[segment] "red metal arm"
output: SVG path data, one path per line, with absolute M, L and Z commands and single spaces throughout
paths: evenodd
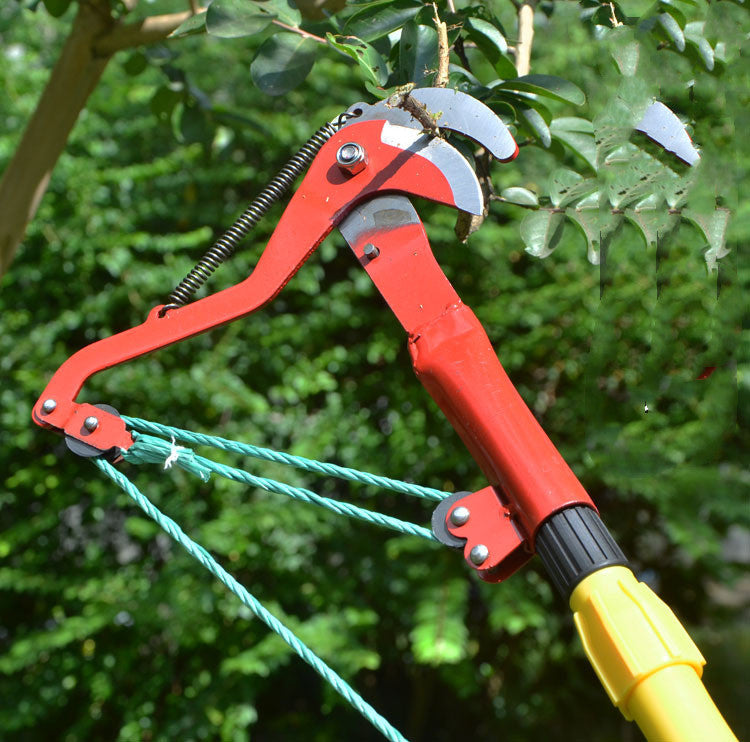
M 426 157 L 382 141 L 387 122 L 380 120 L 353 124 L 333 136 L 321 149 L 285 211 L 252 274 L 239 284 L 160 316 L 161 306 L 153 309 L 143 324 L 88 346 L 71 357 L 56 372 L 34 407 L 32 417 L 37 424 L 64 432 L 102 451 L 115 447 L 127 449 L 133 442 L 119 417 L 74 400 L 87 378 L 103 370 L 234 320 L 257 310 L 275 297 L 353 205 L 377 193 L 392 191 L 416 195 L 455 207 L 456 197 L 448 180 L 440 168 Z M 368 160 L 367 168 L 355 177 L 348 176 L 336 163 L 336 153 L 341 145 L 354 138 L 366 149 Z M 92 432 L 82 424 L 91 414 L 97 417 L 98 425 Z

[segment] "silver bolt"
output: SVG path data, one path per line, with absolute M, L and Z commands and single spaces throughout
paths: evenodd
M 450 519 L 451 523 L 455 526 L 462 526 L 468 521 L 470 516 L 470 512 L 468 508 L 464 506 L 459 506 L 452 511 L 450 515 Z
M 478 566 L 482 564 L 488 558 L 489 554 L 489 550 L 486 545 L 482 544 L 477 544 L 471 549 L 470 554 L 470 558 L 473 563 Z
M 48 414 L 53 412 L 57 408 L 57 404 L 55 400 L 50 398 L 51 399 L 47 399 L 43 402 L 42 409 L 43 413 Z
M 84 419 L 84 426 L 87 431 L 92 432 L 98 427 L 99 423 L 98 418 L 94 416 L 90 416 Z
M 337 162 L 341 168 L 353 174 L 357 174 L 363 170 L 367 162 L 366 157 L 366 153 L 363 147 L 357 143 L 350 142 L 342 145 L 339 149 L 336 156 Z
M 364 248 L 363 252 L 365 257 L 369 259 L 373 259 L 379 256 L 380 252 L 379 248 L 375 246 L 375 245 L 371 243 L 367 243 Z

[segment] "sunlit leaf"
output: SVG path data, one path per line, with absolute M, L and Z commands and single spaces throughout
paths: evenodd
M 671 13 L 660 13 L 657 18 L 659 25 L 663 28 L 667 35 L 674 43 L 678 51 L 684 51 L 685 47 L 685 38 L 682 29 L 677 21 Z
M 600 195 L 594 192 L 590 197 L 573 208 L 569 208 L 566 212 L 567 216 L 582 232 L 587 242 L 587 255 L 589 262 L 595 265 L 600 265 L 600 254 L 602 242 L 613 232 L 617 229 L 622 220 L 622 215 L 613 215 L 609 209 L 599 205 Z
M 551 135 L 565 144 L 574 152 L 585 160 L 592 168 L 596 170 L 597 155 L 592 123 L 585 119 L 574 117 L 561 117 L 553 120 L 550 126 Z
M 453 664 L 464 658 L 467 653 L 468 633 L 464 622 L 467 600 L 467 584 L 464 580 L 454 579 L 440 585 L 428 588 L 418 604 L 415 613 L 415 624 L 410 635 L 414 657 L 417 662 L 430 665 Z
M 538 111 L 533 108 L 522 107 L 517 110 L 521 119 L 528 127 L 540 140 L 543 146 L 548 148 L 551 143 L 551 135 L 550 130 L 543 116 Z
M 556 76 L 540 74 L 531 74 L 510 80 L 506 80 L 496 87 L 500 89 L 514 90 L 531 93 L 561 101 L 581 105 L 585 102 L 585 96 L 582 90 L 570 81 Z
M 236 38 L 256 34 L 264 30 L 276 16 L 273 5 L 269 2 L 265 3 L 253 2 L 249 0 L 214 0 L 205 13 L 205 23 L 207 32 L 211 35 L 223 38 Z
M 542 209 L 528 213 L 521 224 L 520 231 L 527 252 L 537 257 L 542 258 L 546 257 L 553 252 L 561 239 L 565 218 L 564 213 L 548 209 Z
M 708 244 L 708 248 L 704 255 L 709 270 L 715 270 L 717 261 L 729 254 L 730 250 L 726 245 L 726 236 L 731 214 L 727 208 L 718 208 L 707 214 L 700 213 L 692 209 L 683 210 L 683 217 L 693 223 L 703 234 Z
M 422 8 L 421 3 L 415 3 L 410 0 L 399 0 L 395 2 L 375 6 L 369 5 L 364 9 L 353 14 L 347 21 L 344 27 L 345 34 L 358 37 L 368 42 L 373 41 L 402 27 L 416 16 Z
M 511 187 L 502 190 L 500 194 L 503 199 L 508 202 L 524 206 L 539 206 L 538 196 L 530 190 L 520 187 Z
M 207 15 L 207 11 L 192 15 L 175 29 L 172 33 L 169 34 L 169 38 L 181 38 L 187 36 L 204 33 L 207 31 L 206 25 Z
M 340 51 L 346 54 L 357 61 L 360 67 L 365 74 L 365 78 L 370 84 L 378 86 L 383 85 L 388 77 L 388 72 L 386 62 L 376 49 L 363 40 L 353 36 L 335 36 L 329 33 L 327 37 L 330 44 Z
M 597 182 L 593 179 L 585 179 L 577 172 L 566 169 L 558 169 L 553 172 L 549 179 L 548 188 L 551 202 L 554 207 L 564 207 L 589 194 L 597 188 Z

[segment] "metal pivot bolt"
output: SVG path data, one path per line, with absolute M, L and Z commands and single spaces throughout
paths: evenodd
M 451 523 L 455 526 L 462 526 L 468 521 L 470 516 L 470 512 L 468 508 L 464 506 L 459 506 L 452 511 L 450 515 L 450 519 Z
M 99 424 L 98 418 L 94 416 L 90 416 L 85 418 L 84 423 L 84 428 L 90 432 L 96 430 Z
M 378 257 L 380 253 L 380 249 L 371 243 L 367 243 L 364 247 L 363 252 L 365 257 L 371 260 Z
M 489 554 L 489 550 L 487 546 L 483 544 L 476 544 L 471 550 L 469 555 L 472 563 L 478 566 L 482 564 L 488 558 Z
M 56 409 L 57 405 L 56 400 L 49 398 L 44 401 L 42 405 L 42 409 L 43 413 L 47 414 L 51 413 Z
M 337 152 L 336 159 L 339 166 L 343 169 L 354 175 L 362 171 L 365 167 L 367 163 L 366 153 L 363 147 L 357 143 L 351 142 L 342 145 Z

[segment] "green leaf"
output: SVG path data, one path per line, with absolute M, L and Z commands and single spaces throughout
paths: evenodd
M 214 0 L 206 12 L 205 24 L 207 32 L 211 35 L 223 38 L 237 38 L 257 34 L 264 30 L 277 15 L 275 7 L 275 3 L 269 2 L 260 3 L 249 0 Z
M 123 64 L 123 69 L 129 76 L 136 76 L 145 70 L 148 65 L 147 57 L 141 51 L 136 51 L 131 54 Z
M 269 95 L 276 96 L 285 94 L 304 81 L 312 68 L 315 58 L 315 43 L 297 34 L 282 33 L 269 38 L 262 44 L 250 66 L 251 77 L 258 88 Z
M 467 583 L 460 579 L 454 579 L 426 590 L 415 611 L 415 625 L 410 635 L 414 657 L 417 662 L 430 665 L 455 664 L 467 656 L 468 633 L 463 616 L 466 610 L 467 600 Z
M 468 17 L 464 23 L 464 30 L 469 39 L 475 43 L 478 48 L 491 63 L 501 78 L 513 77 L 515 73 L 514 65 L 507 56 L 508 50 L 507 42 L 501 31 L 494 25 L 480 18 Z
M 213 135 L 213 130 L 211 126 L 207 112 L 197 104 L 193 103 L 183 107 L 179 122 L 179 131 L 183 141 L 190 143 L 202 143 L 209 144 Z
M 585 179 L 577 172 L 567 169 L 557 169 L 550 177 L 548 187 L 551 202 L 557 209 L 566 206 L 589 194 L 597 188 L 597 182 L 593 179 Z
M 708 243 L 709 248 L 704 255 L 709 270 L 714 270 L 718 260 L 728 255 L 730 251 L 726 246 L 726 236 L 730 218 L 730 211 L 725 208 L 718 208 L 708 214 L 703 214 L 690 209 L 684 209 L 682 215 L 700 230 Z
M 417 4 L 408 0 L 397 0 L 386 5 L 382 4 L 371 5 L 353 14 L 347 21 L 344 27 L 344 32 L 348 35 L 355 36 L 369 42 L 384 36 L 396 30 L 401 28 L 415 17 L 423 7 L 421 3 Z
M 538 137 L 545 148 L 549 147 L 551 143 L 551 135 L 550 130 L 544 118 L 541 113 L 533 108 L 524 107 L 518 109 L 522 122 Z
M 585 96 L 582 90 L 571 82 L 557 76 L 538 74 L 531 74 L 502 82 L 497 88 L 531 93 L 561 101 L 581 105 L 585 102 Z
M 607 209 L 599 206 L 600 194 L 594 193 L 584 201 L 580 203 L 575 209 L 568 209 L 565 214 L 582 232 L 587 242 L 587 255 L 589 262 L 595 265 L 600 265 L 600 253 L 601 245 L 622 221 L 622 215 L 614 215 Z
M 592 169 L 596 170 L 596 146 L 592 123 L 585 119 L 574 117 L 561 117 L 553 120 L 550 126 L 551 135 L 565 144 L 575 153 L 581 157 L 590 165 Z
M 167 121 L 171 116 L 176 106 L 185 99 L 183 91 L 174 89 L 168 86 L 162 86 L 156 90 L 150 101 L 150 106 L 151 110 L 157 117 L 160 121 Z
M 685 50 L 685 39 L 681 26 L 671 13 L 662 13 L 657 16 L 658 22 L 668 36 L 674 43 L 676 48 L 681 52 Z
M 527 214 L 520 226 L 521 235 L 526 247 L 526 251 L 539 258 L 543 258 L 552 253 L 561 239 L 565 217 L 564 213 L 548 209 L 541 209 Z
M 503 189 L 500 194 L 503 199 L 507 202 L 524 206 L 539 206 L 538 196 L 530 190 L 520 187 L 508 187 L 510 188 Z
M 181 24 L 170 34 L 168 38 L 180 38 L 207 32 L 206 23 L 208 13 L 205 11 L 191 16 Z
M 399 47 L 399 75 L 401 80 L 413 82 L 418 86 L 425 82 L 430 81 L 436 70 L 438 58 L 438 44 L 437 33 L 434 28 L 410 22 L 403 27 Z
M 680 215 L 671 213 L 664 203 L 664 200 L 657 198 L 650 198 L 637 204 L 634 208 L 625 210 L 625 216 L 628 220 L 641 234 L 647 247 L 655 246 L 660 238 L 671 232 L 679 225 Z
M 388 80 L 388 71 L 386 62 L 376 49 L 363 40 L 354 36 L 338 36 L 328 33 L 327 40 L 333 47 L 346 54 L 357 61 L 361 69 L 365 74 L 365 80 L 372 85 L 381 86 Z
M 684 29 L 684 36 L 696 49 L 705 66 L 708 71 L 713 71 L 715 64 L 715 58 L 714 51 L 710 44 L 704 36 L 704 31 L 705 23 L 701 21 L 695 21 L 687 24 Z
M 67 10 L 71 3 L 71 0 L 43 0 L 44 6 L 48 13 L 54 17 L 61 17 Z

